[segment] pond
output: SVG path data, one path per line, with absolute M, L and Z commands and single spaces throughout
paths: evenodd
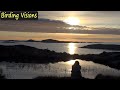
M 87 61 L 78 59 L 74 60 L 70 60 L 66 62 L 51 63 L 47 64 L 35 64 L 31 63 L 33 64 L 27 63 L 16 63 L 12 62 L 14 63 L 2 62 L 0 64 L 0 68 L 4 69 L 3 70 L 3 73 L 6 77 L 8 79 L 32 79 L 39 76 L 49 76 L 66 77 L 70 77 L 71 75 L 71 71 L 72 65 L 73 65 L 75 61 L 79 61 L 79 62 L 81 66 L 81 72 L 83 77 L 93 79 L 97 76 L 96 75 L 100 74 L 107 75 L 120 76 L 120 71 L 116 69 L 111 68 L 107 66 L 95 63 L 91 61 Z

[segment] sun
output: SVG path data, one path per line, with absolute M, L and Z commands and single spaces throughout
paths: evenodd
M 80 20 L 76 17 L 69 17 L 63 21 L 66 23 L 72 25 L 79 25 L 80 24 Z

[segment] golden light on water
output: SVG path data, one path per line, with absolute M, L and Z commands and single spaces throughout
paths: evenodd
M 72 59 L 68 61 L 67 60 L 66 64 L 72 66 L 70 65 L 74 65 L 75 61 L 78 61 L 80 66 L 86 66 L 86 67 L 90 65 L 90 63 L 94 63 L 93 62 L 83 61 L 85 60 L 78 59 L 72 60 Z
M 75 62 L 75 60 L 71 60 L 66 62 L 68 63 L 66 64 L 73 65 Z
M 76 46 L 75 48 L 75 43 L 69 43 L 68 46 L 69 54 L 75 54 Z
M 80 20 L 76 17 L 69 17 L 65 19 L 64 22 L 71 25 L 80 25 Z

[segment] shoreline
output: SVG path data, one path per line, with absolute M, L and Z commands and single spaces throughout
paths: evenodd
M 42 64 L 53 63 L 63 61 L 69 61 L 71 59 L 76 60 L 74 59 L 79 59 L 87 61 L 93 61 L 93 62 L 109 66 L 109 67 L 117 69 L 120 69 L 120 52 L 105 52 L 98 54 L 93 54 L 79 55 L 77 54 L 71 55 L 65 52 L 61 53 L 55 52 L 56 51 L 51 51 L 47 49 L 38 49 L 34 47 L 22 45 L 18 45 L 8 46 L 0 45 L 0 62 L 4 61 L 8 62 L 23 63 L 37 63 Z

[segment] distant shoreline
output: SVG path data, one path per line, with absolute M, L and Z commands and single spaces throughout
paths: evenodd
M 118 50 L 116 51 L 120 50 L 120 45 L 112 44 L 90 44 L 92 45 L 88 45 L 81 47 L 78 48 L 85 48 L 94 49 L 98 49 L 111 50 Z
M 62 41 L 51 39 L 39 40 L 41 41 L 35 40 L 30 39 L 28 40 L 0 40 L 4 42 L 2 43 L 9 43 L 22 42 L 36 42 L 49 43 L 104 43 L 102 42 L 81 42 L 67 41 Z

